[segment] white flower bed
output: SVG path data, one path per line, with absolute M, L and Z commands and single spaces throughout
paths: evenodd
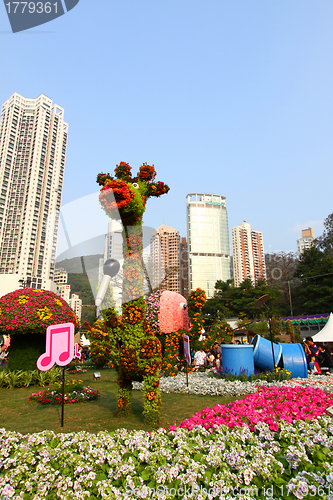
M 286 386 L 296 387 L 300 385 L 305 386 L 318 387 L 331 393 L 333 392 L 333 377 L 324 375 L 309 375 L 309 379 L 294 379 L 290 381 L 273 382 L 269 383 L 268 382 L 259 380 L 254 382 L 228 381 L 221 379 L 209 377 L 207 372 L 201 373 L 190 373 L 188 376 L 188 388 L 186 384 L 186 375 L 180 373 L 175 377 L 162 377 L 160 380 L 160 386 L 161 392 L 168 393 L 179 393 L 212 396 L 225 396 L 236 397 L 246 395 L 256 391 L 256 386 L 260 385 L 268 387 L 273 386 L 279 387 Z M 133 382 L 133 389 L 141 390 L 144 383 Z
M 149 432 L 120 429 L 114 432 L 100 432 L 96 435 L 86 432 L 59 434 L 49 431 L 24 436 L 18 433 L 0 429 L 0 500 L 78 499 L 83 500 L 126 500 L 142 498 L 164 500 L 289 500 L 296 499 L 333 500 L 333 419 L 324 415 L 311 421 L 297 420 L 290 424 L 280 419 L 276 431 L 270 430 L 269 425 L 259 421 L 252 432 L 247 425 L 232 428 L 222 425 L 207 429 L 197 425 L 192 429 L 180 428 L 170 431 L 165 429 Z M 161 378 L 162 392 L 172 392 L 209 395 L 243 395 L 254 391 L 256 383 L 229 382 L 211 378 L 206 374 L 190 374 L 188 389 L 185 375 L 179 375 L 175 378 Z M 308 385 L 333 392 L 333 377 L 316 377 L 270 384 L 260 381 L 260 385 L 281 386 Z
M 283 500 L 295 498 L 332 500 L 333 496 L 333 422 L 329 417 L 322 417 L 312 422 L 296 421 L 291 425 L 280 421 L 279 432 L 272 432 L 266 423 L 259 422 L 251 432 L 247 426 L 232 429 L 222 426 L 209 430 L 197 426 L 191 431 L 182 428 L 171 432 L 161 429 L 152 432 L 119 430 L 113 433 L 100 432 L 96 435 L 84 432 L 57 435 L 50 431 L 25 436 L 0 429 L 0 498 L 19 500 L 59 499 L 64 500 L 78 499 L 82 500 L 156 498 L 160 500 L 190 499 L 251 500 L 257 499 L 272 500 Z

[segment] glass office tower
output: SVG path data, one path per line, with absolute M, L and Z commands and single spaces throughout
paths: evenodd
M 220 195 L 197 193 L 192 193 L 187 195 L 187 232 L 189 249 L 189 277 L 190 289 L 194 290 L 199 287 L 205 290 L 208 298 L 214 295 L 215 284 L 217 280 L 225 281 L 230 279 L 230 255 L 229 240 L 228 221 L 225 197 Z

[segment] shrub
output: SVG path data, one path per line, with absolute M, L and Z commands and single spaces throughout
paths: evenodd
M 12 371 L 22 370 L 27 371 L 32 371 L 37 368 L 36 364 L 37 360 L 45 351 L 46 334 L 22 334 L 18 333 L 11 336 L 11 344 L 8 359 L 8 369 Z
M 0 371 L 0 389 L 11 389 L 17 387 L 28 387 L 33 385 L 37 385 L 43 387 L 49 386 L 58 380 L 61 380 L 62 376 L 62 371 L 59 367 L 54 367 L 48 371 L 44 372 L 40 372 L 39 370 L 26 371 L 18 370 L 14 371 L 10 371 L 7 369 Z
M 234 381 L 238 380 L 244 382 L 248 381 L 250 382 L 254 382 L 257 380 L 266 380 L 267 382 L 271 382 L 287 380 L 291 380 L 291 372 L 277 367 L 274 372 L 266 371 L 268 372 L 260 372 L 255 370 L 255 373 L 248 375 L 245 370 L 240 372 L 240 374 L 238 375 L 228 372 L 223 372 L 222 369 L 217 369 L 209 373 L 210 377 L 223 379 L 229 381 Z

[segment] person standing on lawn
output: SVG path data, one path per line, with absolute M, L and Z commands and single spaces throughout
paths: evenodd
M 325 367 L 329 369 L 332 368 L 333 368 L 333 358 L 328 350 L 322 346 L 319 346 L 318 351 L 319 349 L 318 358 L 318 363 L 321 369 Z
M 317 346 L 313 341 L 312 337 L 306 337 L 306 339 L 304 343 L 304 348 L 307 361 L 307 362 L 309 366 L 310 359 L 312 355 L 314 355 L 317 362 L 317 358 L 319 351 Z
M 309 373 L 317 374 L 321 374 L 322 373 L 318 363 L 316 360 L 315 354 L 310 356 L 309 369 Z
M 201 347 L 202 348 L 198 351 L 196 353 L 194 357 L 194 362 L 195 370 L 197 370 L 200 368 L 205 367 L 206 359 L 206 354 L 203 348 Z
M 2 367 L 7 364 L 7 359 L 6 359 L 8 355 L 7 346 L 3 344 L 0 349 L 0 366 Z

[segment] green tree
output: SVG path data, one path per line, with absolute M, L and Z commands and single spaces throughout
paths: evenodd
M 217 287 L 215 291 L 214 300 L 208 300 L 203 309 L 205 316 L 209 313 L 212 318 L 218 317 L 218 311 L 222 312 L 224 317 L 240 316 L 242 314 L 251 320 L 258 318 L 263 311 L 255 307 L 256 301 L 262 296 L 268 294 L 269 298 L 268 306 L 270 314 L 280 315 L 280 310 L 277 305 L 281 292 L 268 286 L 265 281 L 259 281 L 255 287 L 249 278 L 241 283 L 239 287 L 233 287 L 230 281 L 226 282 L 217 281 Z M 210 302 L 214 303 L 211 307 Z M 209 304 L 207 308 L 207 303 Z
M 299 260 L 295 274 L 296 277 L 300 279 L 300 283 L 296 289 L 296 298 L 294 306 L 294 314 L 298 315 L 331 313 L 333 301 L 333 257 L 329 252 L 325 252 L 315 246 L 303 252 Z
M 324 231 L 322 235 L 318 238 L 315 241 L 316 246 L 320 249 L 326 254 L 332 255 L 333 253 L 333 214 L 332 212 L 324 221 Z
M 231 303 L 233 298 L 233 281 L 231 280 L 224 282 L 221 280 L 217 280 L 215 287 L 215 293 L 212 299 L 207 300 L 203 308 L 203 313 L 205 317 L 205 322 L 206 326 L 210 326 L 216 319 L 220 319 L 233 316 L 233 311 Z
M 279 323 L 276 319 L 274 315 L 271 319 L 270 324 L 271 322 L 271 329 L 272 337 L 274 338 L 282 333 L 280 327 Z
M 294 276 L 297 266 L 298 261 L 297 254 L 293 252 L 278 252 L 265 255 L 267 280 L 267 284 L 274 289 L 278 290 L 282 293 L 278 299 L 277 306 L 280 316 L 289 316 L 293 315 L 292 303 L 296 292 L 295 291 L 298 283 Z
M 248 322 L 246 325 L 242 325 L 247 328 L 251 331 L 254 332 L 262 337 L 267 338 L 269 338 L 270 333 L 268 320 L 264 313 L 260 315 L 260 320 L 250 324 Z M 239 324 L 241 323 L 240 321 Z

